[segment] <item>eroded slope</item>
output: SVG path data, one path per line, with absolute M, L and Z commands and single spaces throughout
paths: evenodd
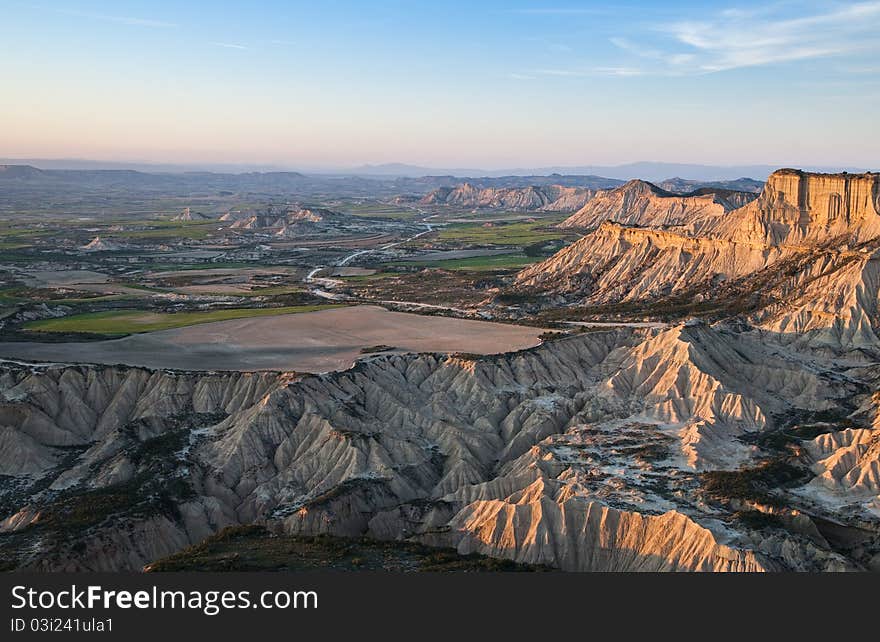
M 842 409 L 864 395 L 865 385 L 834 369 L 806 369 L 772 352 L 762 340 L 721 327 L 685 325 L 660 331 L 628 328 L 588 333 L 551 342 L 527 352 L 477 359 L 425 354 L 372 357 L 346 372 L 318 376 L 193 374 L 112 368 L 6 366 L 2 381 L 6 402 L 3 409 L 4 532 L 0 544 L 16 566 L 44 569 L 134 569 L 198 541 L 225 526 L 257 522 L 290 534 L 327 534 L 410 540 L 572 570 L 734 570 L 859 568 L 865 562 L 803 535 L 804 530 L 779 528 L 760 535 L 736 516 L 737 506 L 703 497 L 701 471 L 736 469 L 767 454 L 756 438 L 779 429 L 784 416 Z M 808 462 L 796 464 L 809 481 Z M 867 503 L 858 519 L 871 517 Z

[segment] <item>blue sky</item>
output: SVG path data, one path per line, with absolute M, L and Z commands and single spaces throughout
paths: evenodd
M 82 157 L 117 160 L 277 163 L 303 167 L 328 167 L 397 161 L 434 166 L 500 167 L 618 163 L 645 160 L 730 164 L 745 163 L 877 166 L 880 143 L 880 2 L 571 2 L 420 2 L 192 2 L 0 1 L 0 67 L 4 99 L 0 100 L 0 155 L 10 157 Z

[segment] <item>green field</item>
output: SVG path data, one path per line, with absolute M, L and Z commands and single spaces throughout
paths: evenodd
M 527 221 L 504 224 L 498 223 L 486 228 L 482 223 L 470 223 L 450 225 L 440 230 L 438 239 L 442 241 L 453 241 L 461 243 L 484 245 L 526 245 L 565 238 L 567 232 L 541 228 L 547 228 L 562 219 L 555 217 L 528 222 Z
M 28 330 L 38 332 L 85 333 L 119 336 L 129 334 L 155 331 L 226 320 L 252 317 L 300 313 L 343 307 L 343 304 L 321 304 L 280 307 L 276 308 L 235 308 L 194 312 L 160 313 L 134 309 L 118 310 L 94 313 L 89 313 L 54 319 L 46 319 L 27 323 L 24 327 Z
M 431 267 L 452 270 L 486 270 L 517 269 L 541 260 L 546 257 L 530 257 L 520 253 L 493 255 L 435 261 L 404 261 L 391 264 L 398 266 L 410 266 Z
M 13 250 L 26 248 L 34 246 L 34 241 L 51 236 L 54 232 L 53 230 L 41 227 L 28 227 L 11 225 L 9 222 L 4 221 L 0 223 L 0 250 Z
M 391 204 L 375 202 L 369 203 L 348 203 L 339 205 L 339 211 L 351 215 L 372 218 L 384 218 L 402 220 L 408 220 L 413 218 L 418 214 L 416 210 Z
M 109 239 L 151 239 L 164 238 L 177 239 L 181 238 L 192 239 L 198 239 L 206 237 L 216 230 L 218 223 L 215 219 L 205 221 L 150 221 L 146 223 L 148 229 L 134 230 L 108 231 L 105 237 Z

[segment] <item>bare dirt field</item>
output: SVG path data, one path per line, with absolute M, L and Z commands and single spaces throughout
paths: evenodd
M 537 345 L 543 329 L 479 321 L 392 312 L 376 306 L 356 306 L 317 312 L 232 320 L 129 336 L 121 339 L 104 341 L 56 343 L 14 342 L 0 343 L 0 357 L 19 359 L 73 363 L 123 364 L 137 366 L 191 370 L 279 370 L 317 373 L 344 369 L 363 356 L 362 349 L 390 345 L 396 352 L 457 352 L 489 354 L 519 350 Z
M 375 269 L 370 269 L 359 267 L 338 267 L 331 270 L 328 276 L 337 277 L 367 276 L 377 273 Z
M 22 279 L 29 287 L 44 288 L 68 288 L 77 291 L 108 295 L 119 294 L 138 296 L 148 296 L 151 294 L 143 290 L 109 282 L 110 277 L 106 274 L 94 271 L 84 270 L 39 270 L 22 273 Z
M 148 272 L 145 276 L 149 278 L 194 277 L 206 276 L 217 277 L 238 276 L 244 278 L 266 275 L 284 275 L 294 277 L 298 276 L 303 270 L 301 268 L 280 266 L 275 266 L 271 267 L 241 268 L 207 268 L 195 270 L 168 270 Z
M 75 286 L 85 284 L 102 284 L 107 282 L 110 278 L 105 274 L 87 270 L 39 270 L 28 273 L 28 285 L 35 287 L 56 287 Z
M 382 244 L 392 241 L 399 237 L 389 234 L 377 234 L 365 237 L 364 236 L 346 237 L 334 237 L 326 239 L 314 239 L 316 240 L 305 239 L 293 241 L 284 241 L 280 242 L 276 241 L 268 242 L 271 247 L 279 249 L 286 249 L 306 247 L 356 248 L 363 247 L 371 247 L 375 245 Z

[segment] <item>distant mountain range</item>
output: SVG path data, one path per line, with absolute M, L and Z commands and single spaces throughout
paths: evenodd
M 290 168 L 271 164 L 219 163 L 215 164 L 207 163 L 159 163 L 91 160 L 85 159 L 7 158 L 0 158 L 0 165 L 26 165 L 45 170 L 124 170 L 151 173 L 174 173 L 197 172 L 228 173 L 271 172 L 279 172 L 286 171 Z
M 726 181 L 740 179 L 745 177 L 762 181 L 781 165 L 740 165 L 726 166 L 657 162 L 640 162 L 618 165 L 604 165 L 525 167 L 489 170 L 480 168 L 440 168 L 397 163 L 378 164 L 336 169 L 286 166 L 277 164 L 184 164 L 102 161 L 83 159 L 0 159 L 0 164 L 15 165 L 29 165 L 40 169 L 55 170 L 129 170 L 151 173 L 207 172 L 229 174 L 252 173 L 281 173 L 293 170 L 315 176 L 350 176 L 383 178 L 412 178 L 432 176 L 471 177 L 489 178 L 562 175 L 573 176 L 595 176 L 624 181 L 636 178 L 657 183 L 675 177 L 696 181 Z M 835 165 L 820 166 L 789 164 L 813 172 L 864 172 L 874 168 Z
M 499 170 L 433 168 L 400 164 L 367 165 L 350 169 L 344 173 L 363 176 L 406 176 L 411 177 L 444 174 L 458 176 L 482 176 L 489 177 L 562 174 L 567 175 L 592 175 L 624 181 L 637 178 L 653 182 L 660 182 L 675 176 L 694 181 L 726 181 L 748 178 L 764 181 L 780 165 L 749 165 L 721 166 L 657 162 L 636 162 L 615 166 L 605 165 L 559 166 L 503 169 Z M 801 166 L 806 171 L 833 173 L 844 171 L 855 173 L 869 171 L 871 168 L 839 166 L 808 166 Z
M 322 201 L 328 198 L 389 198 L 401 196 L 408 201 L 416 200 L 432 190 L 468 182 L 478 189 L 495 188 L 524 188 L 557 185 L 560 189 L 571 188 L 599 189 L 614 187 L 621 183 L 617 180 L 590 176 L 522 176 L 463 178 L 451 176 L 429 176 L 423 177 L 304 174 L 297 172 L 257 172 L 235 173 L 204 172 L 147 172 L 125 169 L 42 169 L 29 165 L 0 165 L 0 210 L 13 209 L 27 203 L 51 201 L 55 209 L 64 209 L 64 205 L 98 195 L 102 198 L 124 199 L 163 196 L 189 197 L 194 194 L 230 196 L 234 194 L 245 194 L 262 199 L 311 199 Z

